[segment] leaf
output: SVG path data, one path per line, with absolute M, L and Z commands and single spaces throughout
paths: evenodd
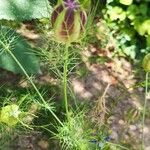
M 8 126 L 12 126 L 17 124 L 18 122 L 19 116 L 21 113 L 21 111 L 20 111 L 18 106 L 14 104 L 10 105 L 8 105 L 2 108 L 0 117 L 0 121 L 7 124 Z
M 121 7 L 115 6 L 113 7 L 106 12 L 109 14 L 111 20 L 113 21 L 119 19 L 121 21 L 125 20 L 126 16 L 126 13 Z
M 131 5 L 127 8 L 127 15 L 130 20 L 134 20 L 136 17 L 137 14 L 138 16 L 139 12 L 140 14 L 138 6 L 133 4 Z
M 48 3 L 48 0 L 16 0 L 0 0 L 0 19 L 13 20 L 23 21 L 24 20 L 29 20 L 37 18 L 50 17 L 50 13 L 52 9 Z
M 144 4 L 141 4 L 139 8 L 142 15 L 145 16 L 146 16 L 146 15 L 148 11 L 148 5 L 146 3 L 142 3 Z
M 127 55 L 129 56 L 133 59 L 135 59 L 136 53 L 136 49 L 135 45 L 133 45 L 123 48 L 123 52 Z
M 143 20 L 141 19 L 142 20 L 138 19 L 134 21 L 134 27 L 137 31 L 139 34 L 143 36 L 147 34 L 150 35 L 150 19 Z
M 0 67 L 7 70 L 11 71 L 15 73 L 23 73 L 19 66 L 18 65 L 10 55 L 8 51 L 8 49 L 11 51 L 24 68 L 25 69 L 27 73 L 33 74 L 38 73 L 40 72 L 39 61 L 39 60 L 33 52 L 33 50 L 29 44 L 17 33 L 13 30 L 6 27 L 0 27 Z
M 144 21 L 143 26 L 143 27 L 146 31 L 149 36 L 150 34 L 150 19 L 148 19 Z
M 120 0 L 119 2 L 124 5 L 131 5 L 133 1 L 134 0 Z
M 150 35 L 149 36 L 148 35 L 146 39 L 147 45 L 147 47 L 150 47 Z
M 83 8 L 88 9 L 90 8 L 91 4 L 91 0 L 79 0 L 80 3 Z

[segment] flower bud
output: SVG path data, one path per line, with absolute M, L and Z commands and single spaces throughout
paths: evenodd
M 56 40 L 60 42 L 66 43 L 70 43 L 75 41 L 79 38 L 81 31 L 83 31 L 85 23 L 87 18 L 86 13 L 84 10 L 82 10 L 79 4 L 76 0 L 63 0 L 63 2 L 57 5 L 53 12 L 51 17 L 52 25 L 54 28 L 54 32 Z
M 150 53 L 146 55 L 143 60 L 143 64 L 142 64 L 144 69 L 146 72 L 150 72 Z

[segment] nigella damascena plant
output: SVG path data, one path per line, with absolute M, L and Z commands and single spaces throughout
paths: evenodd
M 52 25 L 54 29 L 55 39 L 60 42 L 65 43 L 70 43 L 78 40 L 82 32 L 84 32 L 84 29 L 87 18 L 86 12 L 82 9 L 78 1 L 76 0 L 62 0 L 55 8 L 53 12 L 51 17 Z

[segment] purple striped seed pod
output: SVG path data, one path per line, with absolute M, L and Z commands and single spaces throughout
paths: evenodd
M 76 41 L 79 37 L 81 33 L 84 29 L 84 28 L 87 18 L 86 12 L 83 10 L 81 8 L 79 4 L 76 0 L 63 0 L 63 2 L 62 3 L 57 5 L 54 10 L 51 17 L 52 27 L 53 25 L 55 37 L 57 41 L 64 43 L 70 43 Z

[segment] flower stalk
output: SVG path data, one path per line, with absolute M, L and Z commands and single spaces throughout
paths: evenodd
M 63 78 L 63 82 L 64 96 L 65 107 L 67 119 L 69 122 L 69 112 L 68 103 L 67 88 L 68 84 L 67 83 L 68 69 L 68 63 L 69 55 L 68 50 L 69 46 L 70 45 L 66 44 L 65 51 L 65 57 L 64 55 L 65 59 L 64 65 Z

